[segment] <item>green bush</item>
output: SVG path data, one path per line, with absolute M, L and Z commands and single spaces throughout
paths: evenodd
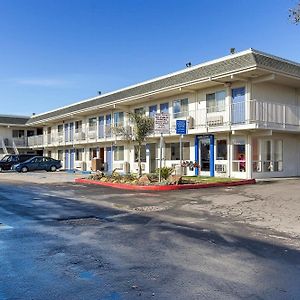
M 169 176 L 173 173 L 174 169 L 170 167 L 164 167 L 160 168 L 162 169 L 158 168 L 154 171 L 158 174 L 159 174 L 159 170 L 161 170 L 161 178 L 165 179 L 166 180 L 167 180 Z

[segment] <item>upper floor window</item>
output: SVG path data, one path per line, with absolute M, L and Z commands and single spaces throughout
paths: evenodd
M 82 128 L 82 121 L 76 121 L 75 124 L 75 129 L 77 132 L 81 130 Z
M 59 134 L 63 134 L 63 125 L 61 124 L 62 125 L 58 125 L 58 132 Z
M 96 130 L 97 120 L 97 118 L 95 117 L 91 118 L 89 120 L 89 130 Z
M 226 94 L 225 90 L 224 90 L 209 94 L 206 95 L 206 103 L 207 111 L 208 113 L 213 112 L 217 112 L 224 111 L 225 109 L 225 100 Z
M 175 118 L 179 118 L 188 116 L 188 99 L 186 98 L 184 99 L 174 100 L 173 103 L 173 117 Z
M 114 115 L 114 122 L 115 126 L 123 126 L 124 120 L 124 113 L 122 112 L 115 112 Z
M 157 111 L 157 105 L 153 105 L 149 107 L 149 117 L 153 117 L 154 118 Z
M 169 103 L 161 103 L 160 106 L 160 112 L 163 113 L 169 113 Z
M 12 133 L 13 138 L 23 138 L 24 136 L 24 130 L 13 130 Z

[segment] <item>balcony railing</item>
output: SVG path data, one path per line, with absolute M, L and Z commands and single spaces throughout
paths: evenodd
M 43 135 L 37 135 L 29 137 L 28 138 L 28 145 L 29 147 L 42 146 L 44 145 L 44 142 Z
M 236 128 L 247 125 L 257 128 L 280 129 L 287 129 L 295 131 L 300 131 L 300 106 L 255 100 L 248 101 L 213 107 L 199 109 L 177 114 L 170 114 L 170 134 L 174 134 L 176 127 L 176 120 L 181 119 L 186 119 L 189 133 L 197 133 L 208 132 L 211 130 L 228 130 L 232 127 Z M 90 127 L 86 134 L 82 128 L 75 129 L 74 138 L 74 142 L 82 142 L 86 140 L 93 141 L 111 139 L 126 139 L 125 134 L 114 130 L 115 127 L 125 128 L 122 122 L 118 124 L 106 124 Z M 44 140 L 42 135 L 28 138 L 28 146 L 42 146 L 44 141 L 50 145 L 58 145 L 65 142 L 63 133 L 56 136 L 46 135 Z M 128 128 L 127 134 L 133 127 L 129 125 L 125 127 Z M 265 168 L 261 165 L 261 169 Z
M 3 138 L 3 142 L 5 146 L 9 148 L 18 147 L 27 147 L 27 139 L 24 137 L 20 137 L 22 138 Z
M 85 133 L 81 130 L 75 130 L 74 139 L 76 141 L 84 141 L 86 138 Z

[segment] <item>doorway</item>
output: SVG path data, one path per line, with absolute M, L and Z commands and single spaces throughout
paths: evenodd
M 245 88 L 243 87 L 241 88 L 232 89 L 232 123 L 235 124 L 241 124 L 245 123 Z
M 210 141 L 209 137 L 204 137 L 206 138 L 200 138 L 200 169 L 201 171 L 210 172 Z
M 156 144 L 154 143 L 150 143 L 152 144 L 147 144 L 147 148 L 149 152 L 149 172 L 151 173 L 155 173 L 156 167 L 157 169 L 156 160 Z
M 112 172 L 112 149 L 111 147 L 107 147 L 106 150 L 106 161 L 108 168 L 108 172 Z

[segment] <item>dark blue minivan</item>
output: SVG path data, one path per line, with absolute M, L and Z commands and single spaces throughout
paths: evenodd
M 61 161 L 53 159 L 53 158 L 41 156 L 36 156 L 32 158 L 31 158 L 24 162 L 18 164 L 14 166 L 14 170 L 25 173 L 29 171 L 42 170 L 54 172 L 62 167 Z

